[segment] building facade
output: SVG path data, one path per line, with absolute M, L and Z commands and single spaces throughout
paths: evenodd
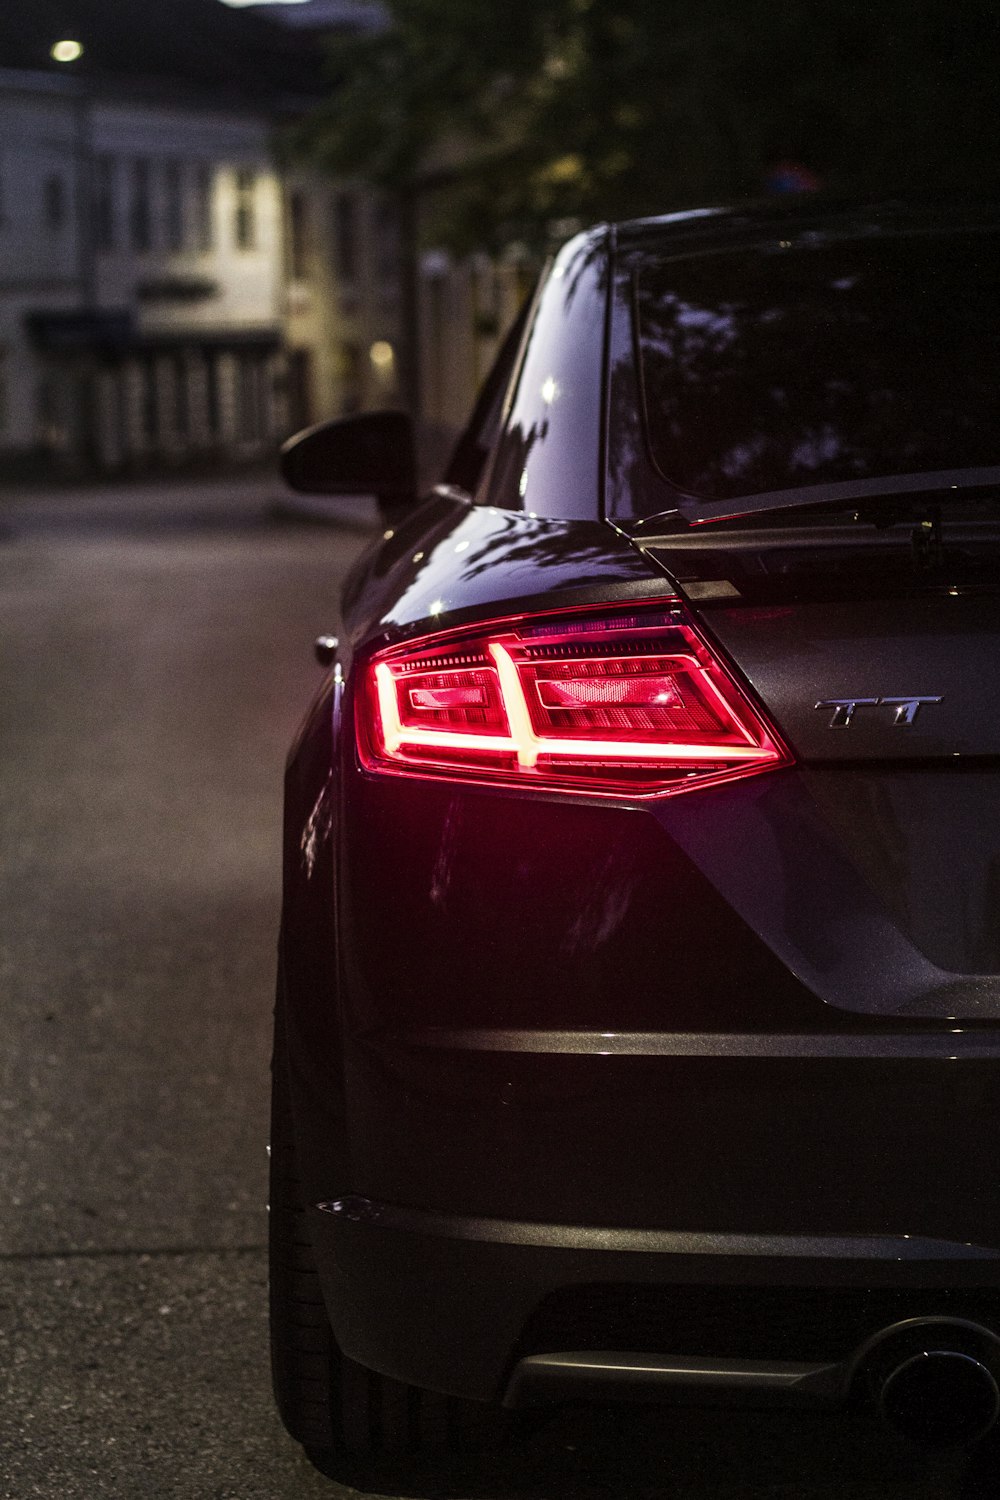
M 339 183 L 279 162 L 271 116 L 180 88 L 28 70 L 0 70 L 0 480 L 24 467 L 104 474 L 263 457 L 289 432 L 325 417 L 400 403 L 402 313 L 399 226 L 391 199 L 361 184 Z M 443 445 L 461 423 L 524 289 L 521 268 L 479 260 L 457 265 L 434 251 L 422 258 L 419 297 L 421 415 Z
M 281 343 L 282 201 L 265 122 L 196 106 L 178 107 L 150 99 L 92 94 L 74 79 L 24 72 L 0 73 L 0 350 L 5 398 L 0 413 L 0 448 L 9 455 L 34 454 L 65 466 L 110 470 L 216 451 L 251 452 L 282 425 L 274 394 Z

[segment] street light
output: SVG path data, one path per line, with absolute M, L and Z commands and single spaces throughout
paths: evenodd
M 62 64 L 69 64 L 78 60 L 83 54 L 84 49 L 81 43 L 74 39 L 63 39 L 55 42 L 49 51 L 53 60 Z

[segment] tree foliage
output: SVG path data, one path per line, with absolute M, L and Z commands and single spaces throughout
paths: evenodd
M 832 193 L 871 196 L 898 193 L 995 193 L 1000 155 L 997 70 L 1000 14 L 994 0 L 807 0 L 585 0 L 386 0 L 391 23 L 382 31 L 330 43 L 328 100 L 303 131 L 309 152 L 338 172 L 356 174 L 391 188 L 439 189 L 437 231 L 459 247 L 488 246 L 513 237 L 539 242 L 553 221 L 617 218 L 704 202 L 760 196 L 772 165 L 787 159 L 808 168 Z

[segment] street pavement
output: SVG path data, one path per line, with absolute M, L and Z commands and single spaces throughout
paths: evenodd
M 321 674 L 310 656 L 313 636 L 332 627 L 338 584 L 375 518 L 367 500 L 324 509 L 327 524 L 303 524 L 281 510 L 276 481 L 263 474 L 230 481 L 0 494 L 0 1234 L 0 1495 L 5 1500 L 307 1500 L 351 1493 L 315 1472 L 282 1430 L 270 1402 L 266 1336 L 265 1159 L 269 1031 L 279 893 L 280 784 L 285 748 Z M 505 1447 L 488 1459 L 384 1463 L 357 1477 L 361 1495 L 435 1500 L 753 1500 L 760 1496 L 929 1500 L 956 1493 L 961 1462 L 905 1447 L 866 1418 L 575 1408 L 517 1422 Z

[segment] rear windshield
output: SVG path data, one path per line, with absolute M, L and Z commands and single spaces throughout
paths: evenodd
M 720 499 L 829 482 L 1000 464 L 1000 265 L 996 232 L 790 244 L 640 265 L 634 283 L 647 437 L 660 474 L 686 492 Z

